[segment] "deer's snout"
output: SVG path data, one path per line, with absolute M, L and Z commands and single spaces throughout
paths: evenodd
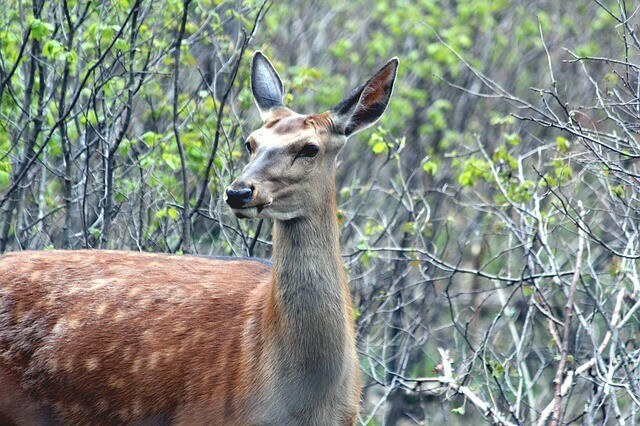
M 241 208 L 245 206 L 252 200 L 254 193 L 254 185 L 244 185 L 237 189 L 230 187 L 226 189 L 226 201 L 229 206 L 235 209 Z

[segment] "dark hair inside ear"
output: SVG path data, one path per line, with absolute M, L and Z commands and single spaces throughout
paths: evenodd
M 345 135 L 350 135 L 359 129 L 359 127 L 365 128 L 372 124 L 380 118 L 385 111 L 387 106 L 387 102 L 374 102 L 373 104 L 356 109 L 345 129 Z M 388 96 L 390 97 L 390 92 Z
M 397 71 L 398 62 L 397 58 L 393 58 L 368 81 L 353 91 L 331 110 L 334 117 L 334 121 L 339 132 L 347 136 L 364 129 L 372 124 L 379 119 L 386 109 L 392 93 Z

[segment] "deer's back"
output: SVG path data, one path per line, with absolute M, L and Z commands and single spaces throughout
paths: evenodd
M 195 257 L 121 252 L 76 251 L 72 252 L 29 252 L 10 254 L 0 258 L 0 388 L 7 390 L 0 398 L 0 418 L 57 420 L 68 422 L 109 423 L 134 421 L 156 423 L 170 422 L 177 409 L 192 402 L 207 408 L 210 414 L 221 418 L 231 410 L 236 401 L 220 401 L 219 395 L 235 395 L 228 388 L 234 386 L 233 360 L 239 356 L 246 300 L 259 284 L 269 285 L 270 265 L 256 261 L 216 260 Z M 57 406 L 47 406 L 47 401 L 65 401 Z

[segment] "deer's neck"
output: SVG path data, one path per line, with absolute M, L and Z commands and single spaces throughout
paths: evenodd
M 287 221 L 275 221 L 273 235 L 273 270 L 272 283 L 263 314 L 264 334 L 269 336 L 259 355 L 264 362 L 257 366 L 262 369 L 264 379 L 249 405 L 251 424 L 274 424 L 274 419 L 279 419 L 282 424 L 339 424 L 331 418 L 337 418 L 347 405 L 346 401 L 358 401 L 357 364 L 349 295 L 340 255 L 334 200 L 312 217 Z
M 269 303 L 275 314 L 278 331 L 283 344 L 297 346 L 299 357 L 317 360 L 324 357 L 329 362 L 337 361 L 336 357 L 341 357 L 351 335 L 351 312 L 350 298 L 340 255 L 338 222 L 336 216 L 335 191 L 329 191 L 330 197 L 325 204 L 309 217 L 286 221 L 276 221 L 274 225 L 273 272 L 273 285 Z

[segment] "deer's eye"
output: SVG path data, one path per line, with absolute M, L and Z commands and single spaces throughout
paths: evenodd
M 246 142 L 245 143 L 245 147 L 250 154 L 254 151 L 253 150 L 250 142 L 248 141 Z
M 318 145 L 312 144 L 307 144 L 298 152 L 297 157 L 300 158 L 306 158 L 304 157 L 310 158 L 315 157 L 319 151 L 320 147 Z

